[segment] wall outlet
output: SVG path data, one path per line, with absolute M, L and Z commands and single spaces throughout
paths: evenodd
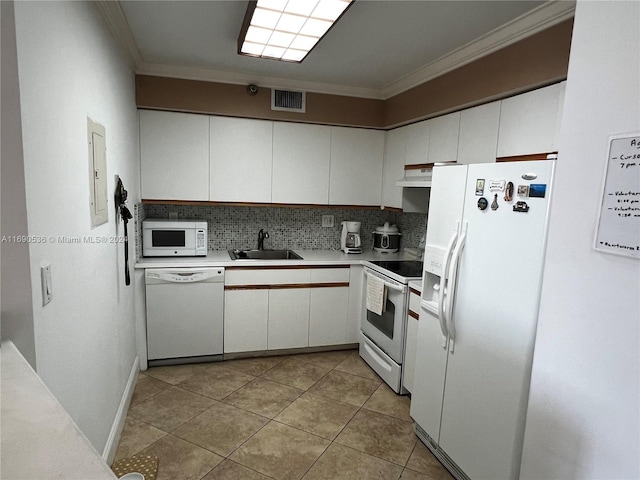
M 334 215 L 322 215 L 322 227 L 334 227 Z
M 50 264 L 46 264 L 41 266 L 41 274 L 42 296 L 42 302 L 43 307 L 52 301 L 52 287 L 51 268 Z

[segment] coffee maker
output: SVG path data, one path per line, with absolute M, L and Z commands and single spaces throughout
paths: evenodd
M 360 233 L 361 222 L 351 221 L 342 221 L 341 246 L 341 250 L 347 253 L 358 253 L 356 254 L 362 253 Z

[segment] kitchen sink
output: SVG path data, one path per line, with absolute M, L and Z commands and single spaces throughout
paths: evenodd
M 228 250 L 229 254 L 232 260 L 302 260 L 301 256 L 291 250 L 262 250 L 253 249 L 249 250 Z

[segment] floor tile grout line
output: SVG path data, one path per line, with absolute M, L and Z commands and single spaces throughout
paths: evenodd
M 272 422 L 289 427 L 301 432 L 312 435 L 328 442 L 327 446 L 303 475 L 307 475 L 309 471 L 334 443 L 342 447 L 351 449 L 403 468 L 418 473 L 423 473 L 416 470 L 406 467 L 417 446 L 417 441 L 403 465 L 388 460 L 337 442 L 336 440 L 362 410 L 366 410 L 393 420 L 403 422 L 411 421 L 371 409 L 365 406 L 384 383 L 378 378 L 378 386 L 372 393 L 367 396 L 365 401 L 359 406 L 346 403 L 310 390 L 331 372 L 334 371 L 350 376 L 372 381 L 376 381 L 371 378 L 347 371 L 339 370 L 340 365 L 350 357 L 356 354 L 358 350 L 355 350 L 333 366 L 329 366 L 320 362 L 316 363 L 302 358 L 295 359 L 292 355 L 282 357 L 278 362 L 262 372 L 258 375 L 228 366 L 221 367 L 228 371 L 252 377 L 248 382 L 236 388 L 224 397 L 217 399 L 191 390 L 181 385 L 199 373 L 194 373 L 177 384 L 173 384 L 149 375 L 144 375 L 154 381 L 162 382 L 167 387 L 132 405 L 136 405 L 151 399 L 170 388 L 175 387 L 183 391 L 194 394 L 214 402 L 205 409 L 191 417 L 171 431 L 168 432 L 152 424 L 131 415 L 133 419 L 161 431 L 164 436 L 134 454 L 137 454 L 151 447 L 169 435 L 210 452 L 232 462 L 229 457 Z M 252 415 L 257 415 L 265 419 L 266 423 L 237 446 L 227 455 L 221 455 L 214 451 L 178 436 L 174 432 L 208 410 L 214 407 L 216 403 L 227 405 Z M 287 408 L 307 392 L 311 395 L 317 396 L 329 401 L 356 408 L 355 412 L 336 434 L 332 440 L 317 434 L 288 424 L 276 419 Z M 258 378 L 301 391 L 299 395 L 271 418 L 225 402 L 224 400 L 257 379 Z M 295 360 L 323 368 L 329 369 L 308 388 L 301 388 L 263 377 L 270 371 L 289 359 Z M 243 465 L 243 467 L 254 470 L 250 467 Z

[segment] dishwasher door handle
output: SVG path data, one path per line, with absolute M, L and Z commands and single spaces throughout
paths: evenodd
M 202 282 L 213 283 L 220 283 L 224 281 L 224 268 L 217 268 L 206 270 L 184 270 L 168 271 L 170 270 L 159 271 L 147 270 L 146 275 L 146 279 L 147 283 L 158 284 L 173 284 L 196 283 Z
M 188 273 L 165 273 L 159 275 L 159 279 L 169 283 L 193 283 L 202 281 L 207 279 L 209 275 L 204 272 L 192 272 Z

